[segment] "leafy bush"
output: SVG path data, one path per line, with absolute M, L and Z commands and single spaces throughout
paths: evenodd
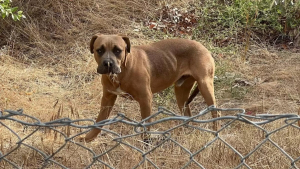
M 223 1 L 224 4 L 220 5 L 220 1 L 215 0 L 211 1 L 205 1 L 205 5 L 201 4 L 199 28 L 195 31 L 195 35 L 198 36 L 205 34 L 209 37 L 214 37 L 216 42 L 218 43 L 228 37 L 233 38 L 237 41 L 241 40 L 241 36 L 253 34 L 257 34 L 264 40 L 273 40 L 279 37 L 289 37 L 290 40 L 297 35 L 300 27 L 300 1 L 284 0 L 235 0 Z
M 18 10 L 18 7 L 11 7 L 11 0 L 0 0 L 0 8 L 2 16 L 3 19 L 9 16 L 10 14 L 12 18 L 12 19 L 16 21 L 22 19 L 20 18 L 25 18 L 24 14 L 23 16 L 23 11 Z

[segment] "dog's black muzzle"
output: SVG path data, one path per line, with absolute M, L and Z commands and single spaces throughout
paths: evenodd
M 113 74 L 117 74 L 121 73 L 121 71 L 120 67 L 119 67 L 115 64 L 113 60 L 106 59 L 108 60 L 104 60 L 102 63 L 102 65 L 98 65 L 97 72 L 97 73 L 102 74 L 108 74 L 112 73 Z

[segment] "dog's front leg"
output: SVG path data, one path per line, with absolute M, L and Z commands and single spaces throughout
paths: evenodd
M 101 103 L 100 113 L 99 113 L 97 118 L 96 121 L 97 122 L 104 120 L 108 118 L 111 111 L 116 100 L 117 97 L 118 96 L 109 92 L 104 87 L 103 89 L 103 94 L 102 98 Z M 85 140 L 86 142 L 90 142 L 90 141 L 94 140 L 101 131 L 100 129 L 94 128 L 85 136 Z
M 144 119 L 150 116 L 152 111 L 152 93 L 149 89 L 148 93 L 147 91 L 140 95 L 139 96 L 137 100 L 140 106 L 141 115 L 142 119 Z M 142 135 L 142 139 L 147 142 L 150 138 L 150 135 L 146 133 L 143 133 Z M 144 122 L 148 123 L 151 122 L 151 119 L 150 119 Z M 147 127 L 147 131 L 150 131 L 150 127 Z

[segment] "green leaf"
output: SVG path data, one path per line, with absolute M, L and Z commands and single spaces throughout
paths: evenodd
M 278 9 L 277 12 L 279 14 L 281 14 L 282 13 L 280 9 Z
M 21 18 L 27 18 L 25 17 L 27 16 L 23 15 L 23 11 L 18 11 L 18 17 Z
M 12 14 L 13 13 L 17 11 L 18 9 L 18 7 L 15 7 L 11 9 Z
M 6 15 L 3 11 L 2 16 L 3 20 L 6 16 Z
M 2 5 L 0 5 L 0 9 L 1 13 L 4 13 L 4 7 L 3 9 Z
M 12 14 L 12 19 L 15 21 L 19 20 L 18 15 L 14 14 Z

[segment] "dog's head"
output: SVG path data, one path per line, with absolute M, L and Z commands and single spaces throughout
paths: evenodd
M 92 37 L 90 44 L 90 50 L 94 55 L 95 59 L 98 64 L 97 72 L 101 74 L 117 74 L 121 73 L 121 66 L 122 64 L 126 64 L 126 58 L 128 53 L 130 53 L 130 42 L 128 37 L 120 35 L 105 35 L 97 34 Z

